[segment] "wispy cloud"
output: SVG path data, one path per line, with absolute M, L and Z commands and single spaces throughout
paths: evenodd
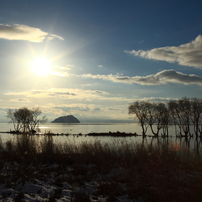
M 54 38 L 58 38 L 58 39 L 62 40 L 64 39 L 60 36 L 59 36 L 45 32 L 38 28 L 32 27 L 26 25 L 14 24 L 13 26 L 9 25 L 0 24 L 0 38 L 10 40 L 24 40 L 32 42 L 42 42 L 45 38 L 51 40 Z
M 51 68 L 51 72 L 50 70 L 49 74 L 52 75 L 60 77 L 64 77 L 75 76 L 67 72 L 70 70 L 71 70 L 71 68 L 67 66 L 63 67 L 65 66 L 60 66 L 52 65 Z
M 158 60 L 169 62 L 175 62 L 181 65 L 185 66 L 189 66 L 202 69 L 202 35 L 199 35 L 197 38 L 189 43 L 178 46 L 171 46 L 156 48 L 149 50 L 146 51 L 142 50 L 133 50 L 129 51 L 127 50 L 124 52 L 131 54 L 135 56 L 139 56 L 143 58 L 149 59 Z
M 96 75 L 88 74 L 82 75 L 83 77 L 97 79 L 108 80 L 113 82 L 126 83 L 131 84 L 150 85 L 160 85 L 170 83 L 180 83 L 186 85 L 193 84 L 202 85 L 202 77 L 192 74 L 185 74 L 172 69 L 170 70 L 164 70 L 155 74 L 153 74 L 146 76 L 137 76 L 131 77 L 127 76 L 115 75 L 109 74 L 111 75 Z
M 30 102 L 30 100 L 25 98 L 18 98 L 16 99 L 12 99 L 8 101 L 15 102 Z
M 97 90 L 88 90 L 78 89 L 58 88 L 49 88 L 51 89 L 41 90 L 24 91 L 18 92 L 9 92 L 5 93 L 5 95 L 10 96 L 23 97 L 31 100 L 31 98 L 36 98 L 47 99 L 51 100 L 56 98 L 61 100 L 62 99 L 67 99 L 72 101 L 76 100 L 76 102 L 82 101 L 83 102 L 90 102 L 94 100 L 101 102 L 103 101 L 103 102 L 107 101 L 109 104 L 109 102 L 124 103 L 129 103 L 134 100 L 133 99 L 126 97 L 116 97 L 112 95 L 105 91 Z
M 101 99 L 102 95 L 107 95 L 108 93 L 104 91 L 92 90 L 73 89 L 63 88 L 49 88 L 51 89 L 43 90 L 37 90 L 18 92 L 9 92 L 4 94 L 7 95 L 14 95 L 30 97 L 37 98 L 52 98 L 56 97 L 62 99 L 81 99 L 85 100 L 96 99 Z

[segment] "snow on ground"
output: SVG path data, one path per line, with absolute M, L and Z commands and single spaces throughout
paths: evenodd
M 20 202 L 74 202 L 133 202 L 162 201 L 166 197 L 170 197 L 171 201 L 176 198 L 179 199 L 174 201 L 183 201 L 186 197 L 188 202 L 194 196 L 193 193 L 201 193 L 201 187 L 202 177 L 201 173 L 194 172 L 186 170 L 186 171 L 175 169 L 168 175 L 167 171 L 155 172 L 155 173 L 150 169 L 145 172 L 141 169 L 136 167 L 121 167 L 117 164 L 113 164 L 113 168 L 103 164 L 102 167 L 92 164 L 81 164 L 77 163 L 69 165 L 65 164 L 40 164 L 8 162 L 1 161 L 0 164 L 0 202 L 9 202 L 13 201 Z
M 128 198 L 127 194 L 121 193 L 116 196 L 113 195 L 109 196 L 108 194 L 110 187 L 110 179 L 119 175 L 120 172 L 116 169 L 113 170 L 107 174 L 94 173 L 95 165 L 91 164 L 85 167 L 82 165 L 78 167 L 78 164 L 74 169 L 74 166 L 63 167 L 57 164 L 47 165 L 46 164 L 42 165 L 35 166 L 31 164 L 29 165 L 23 165 L 13 162 L 15 163 L 4 163 L 0 171 L 0 201 L 4 202 L 16 201 L 35 202 L 58 201 L 56 202 L 84 201 L 82 202 L 89 201 L 94 202 L 98 201 L 102 202 L 111 201 L 118 201 L 127 202 L 134 201 Z M 140 198 L 135 201 L 142 201 L 144 201 Z M 101 183 L 103 186 L 100 186 Z

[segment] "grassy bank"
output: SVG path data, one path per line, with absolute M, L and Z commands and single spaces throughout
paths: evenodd
M 80 144 L 75 144 L 70 142 L 54 144 L 52 136 L 42 136 L 40 139 L 25 135 L 17 137 L 15 141 L 10 140 L 5 143 L 0 142 L 0 157 L 1 161 L 0 168 L 3 169 L 5 164 L 9 162 L 14 167 L 17 162 L 18 168 L 15 172 L 15 176 L 25 175 L 27 180 L 39 178 L 43 179 L 44 175 L 51 177 L 53 172 L 63 176 L 55 183 L 61 184 L 67 182 L 71 185 L 74 201 L 99 201 L 99 196 L 105 197 L 107 201 L 123 201 L 117 198 L 125 196 L 128 201 L 163 201 L 167 202 L 180 201 L 202 201 L 201 191 L 202 187 L 202 155 L 195 152 L 179 148 L 179 145 L 164 143 L 160 143 L 157 145 L 149 145 L 120 142 L 106 143 L 98 141 L 90 142 L 84 142 Z M 93 192 L 89 190 L 85 187 L 86 183 L 91 183 L 97 181 Z M 1 184 L 5 179 L 1 174 Z M 49 167 L 46 165 L 57 165 L 54 167 Z M 45 166 L 47 170 L 40 170 Z M 84 186 L 87 192 L 83 192 Z M 20 177 L 15 177 L 16 181 Z M 57 196 L 52 196 L 55 200 Z

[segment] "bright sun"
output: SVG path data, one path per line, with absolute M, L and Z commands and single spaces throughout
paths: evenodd
M 50 62 L 44 58 L 36 58 L 32 61 L 31 62 L 32 70 L 30 70 L 40 76 L 48 76 L 46 75 L 50 74 L 51 70 L 50 66 Z

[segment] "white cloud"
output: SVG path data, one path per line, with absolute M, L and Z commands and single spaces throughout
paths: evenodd
M 135 56 L 139 56 L 143 58 L 149 59 L 158 60 L 169 62 L 175 62 L 181 65 L 185 66 L 189 66 L 202 69 L 202 35 L 199 35 L 196 39 L 189 43 L 178 46 L 171 46 L 156 48 L 150 50 L 144 51 L 145 50 L 140 50 L 124 51 L 127 53 L 131 54 Z
M 15 24 L 12 26 L 8 25 L 0 24 L 0 38 L 10 40 L 24 40 L 32 42 L 41 42 L 46 38 L 50 40 L 54 39 L 52 38 L 57 38 L 61 40 L 63 40 L 63 38 L 59 36 L 51 34 L 48 33 L 43 31 L 38 28 L 32 27 L 25 25 Z
M 186 74 L 179 72 L 176 71 L 172 69 L 170 70 L 164 70 L 155 74 L 153 74 L 146 76 L 137 76 L 131 77 L 127 76 L 115 75 L 109 74 L 111 75 L 96 75 L 86 74 L 81 76 L 89 78 L 98 79 L 107 80 L 120 83 L 136 84 L 145 85 L 160 85 L 170 83 L 180 83 L 186 85 L 193 84 L 202 85 L 202 77 L 192 74 Z

